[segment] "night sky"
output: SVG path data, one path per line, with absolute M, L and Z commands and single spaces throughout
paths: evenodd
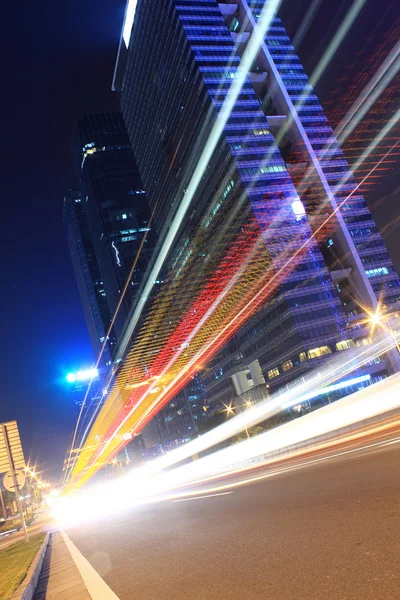
M 1 298 L 1 379 L 0 422 L 16 419 L 19 424 L 26 456 L 46 470 L 46 476 L 58 477 L 76 416 L 75 410 L 63 380 L 69 370 L 89 365 L 94 361 L 67 247 L 62 221 L 62 203 L 65 190 L 76 185 L 70 150 L 73 120 L 88 112 L 117 110 L 117 100 L 110 87 L 124 11 L 125 0 L 45 0 L 39 4 L 26 1 L 22 3 L 9 2 L 3 14 L 2 51 L 2 150 L 1 197 L 2 207 L 0 268 L 2 289 Z M 351 4 L 350 0 L 324 0 L 317 18 L 299 52 L 309 74 L 336 28 L 341 15 Z M 371 25 L 386 1 L 368 0 L 357 26 L 317 89 L 323 101 L 328 99 L 345 62 L 350 61 L 360 41 L 371 33 Z M 398 212 L 399 176 L 393 175 L 374 199 L 386 196 L 376 216 L 379 226 L 385 226 Z M 290 34 L 294 32 L 310 0 L 285 0 L 282 14 Z M 389 230 L 386 240 L 398 267 L 400 263 L 400 250 L 396 247 L 395 232 Z

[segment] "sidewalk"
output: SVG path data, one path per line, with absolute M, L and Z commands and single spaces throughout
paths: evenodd
M 78 570 L 62 537 L 61 533 L 58 532 L 51 535 L 40 576 L 33 600 L 91 600 L 91 597 Z

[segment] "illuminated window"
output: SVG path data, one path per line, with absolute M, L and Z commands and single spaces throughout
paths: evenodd
M 271 379 L 272 379 L 280 374 L 278 368 L 271 369 L 273 370 L 268 371 L 268 378 Z
M 306 353 L 305 352 L 301 352 L 299 356 L 300 360 L 300 362 L 305 362 L 307 359 Z
M 293 368 L 293 364 L 291 360 L 290 360 L 283 363 L 282 366 L 283 371 L 287 371 Z
M 239 22 L 236 17 L 232 20 L 232 21 L 229 28 L 231 32 L 235 32 L 239 29 L 240 25 Z
M 347 349 L 352 346 L 354 346 L 354 344 L 353 340 L 342 340 L 344 341 L 337 342 L 336 345 L 336 349 L 340 351 L 343 350 Z
M 331 353 L 331 350 L 329 346 L 323 346 L 321 347 L 313 348 L 308 351 L 308 357 L 311 359 L 323 356 Z
M 368 345 L 370 344 L 370 340 L 367 338 L 363 338 L 356 340 L 356 346 Z
M 285 167 L 281 165 L 273 165 L 271 166 L 263 166 L 259 169 L 261 173 L 279 172 L 286 171 L 286 167 Z
M 266 135 L 267 135 L 271 132 L 268 129 L 264 128 L 262 129 L 253 129 L 253 134 L 257 136 Z
M 387 267 L 380 267 L 378 268 L 370 269 L 365 271 L 366 274 L 368 278 L 377 277 L 375 276 L 385 275 L 389 274 L 389 271 Z

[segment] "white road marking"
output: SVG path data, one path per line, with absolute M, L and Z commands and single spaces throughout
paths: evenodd
M 201 500 L 205 498 L 209 498 L 219 496 L 228 495 L 234 493 L 231 491 L 227 491 L 229 492 L 224 492 L 212 494 L 197 496 L 184 498 L 173 500 L 171 501 L 174 503 L 181 502 L 185 502 L 195 500 Z
M 93 600 L 119 600 L 118 597 L 105 582 L 89 562 L 82 554 L 62 529 L 59 529 L 70 553 L 72 558 L 76 565 L 89 593 Z

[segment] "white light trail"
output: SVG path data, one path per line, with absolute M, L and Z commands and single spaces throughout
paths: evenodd
M 313 0 L 309 6 L 305 15 L 296 33 L 293 38 L 293 45 L 296 50 L 297 51 L 302 42 L 311 23 L 323 0 Z
M 310 79 L 310 83 L 313 88 L 315 86 L 335 55 L 340 45 L 350 29 L 361 10 L 365 4 L 367 0 L 355 0 L 331 42 L 316 67 Z
M 335 130 L 335 134 L 340 144 L 346 140 L 368 111 L 400 70 L 400 42 L 398 42 L 369 82 L 362 91 L 348 112 Z
M 225 101 L 218 119 L 212 131 L 201 156 L 201 160 L 197 166 L 174 221 L 174 227 L 170 230 L 160 253 L 147 282 L 144 291 L 120 346 L 119 358 L 121 358 L 125 351 L 152 287 L 173 242 L 176 233 L 185 215 L 206 167 L 218 142 L 220 135 L 240 92 L 248 71 L 252 64 L 279 3 L 279 0 L 271 3 L 266 3 L 259 22 L 254 25 L 254 30 L 239 69 L 239 77 L 233 81 L 230 91 Z M 311 85 L 315 85 L 327 67 L 364 4 L 366 0 L 356 0 L 342 23 L 337 33 L 322 57 L 310 80 Z M 136 2 L 132 1 L 128 5 L 127 12 L 130 5 L 134 6 Z M 316 11 L 318 2 L 314 2 Z M 385 82 L 390 75 L 386 75 Z M 377 82 L 380 80 L 377 73 Z
M 218 143 L 227 122 L 239 96 L 248 74 L 253 64 L 264 38 L 279 7 L 281 0 L 271 0 L 264 5 L 258 24 L 254 28 L 238 70 L 238 76 L 233 80 L 212 130 L 202 152 L 187 189 L 172 222 L 162 247 L 159 252 L 137 306 L 120 344 L 117 359 L 123 357 L 134 330 L 152 289 L 154 283 L 157 279 L 162 267 L 199 185 Z
M 74 497 L 63 499 L 54 509 L 56 517 L 61 521 L 63 526 L 69 526 L 104 518 L 110 515 L 129 510 L 136 506 L 167 499 L 174 500 L 184 497 L 195 499 L 200 496 L 199 490 L 187 491 L 178 488 L 229 473 L 240 472 L 251 466 L 255 458 L 255 465 L 272 458 L 271 454 L 303 442 L 318 443 L 320 437 L 400 408 L 400 373 L 389 378 L 297 419 L 193 462 L 169 471 L 154 471 L 151 464 L 133 471 L 120 479 L 83 490 Z M 210 496 L 212 491 L 218 493 L 218 487 L 207 491 Z
M 135 328 L 153 287 L 185 216 L 218 143 L 227 122 L 234 107 L 261 45 L 280 4 L 281 0 L 273 0 L 265 4 L 259 20 L 255 26 L 238 70 L 238 76 L 233 81 L 208 139 L 203 150 L 197 165 L 161 248 L 143 290 L 133 315 L 125 331 L 118 350 L 117 360 L 122 358 L 131 339 Z M 102 450 L 102 454 L 108 445 L 121 428 L 121 424 Z

